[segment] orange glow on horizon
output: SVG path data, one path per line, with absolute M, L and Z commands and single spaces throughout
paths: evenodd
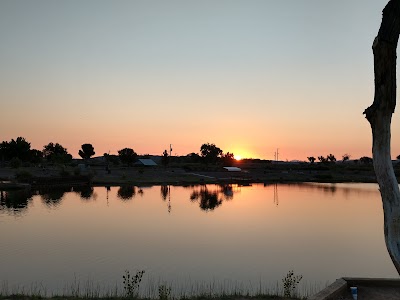
M 234 155 L 235 160 L 240 161 L 242 158 L 240 155 Z

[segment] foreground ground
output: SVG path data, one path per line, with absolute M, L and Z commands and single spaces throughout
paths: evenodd
M 1 296 L 0 294 L 0 300 L 12 300 L 10 299 L 27 300 L 47 299 L 50 300 L 78 300 L 89 299 L 93 300 L 97 299 L 106 300 L 125 300 L 129 299 L 142 300 L 153 300 L 151 299 L 134 298 L 118 297 L 103 297 L 99 298 L 91 297 L 71 297 L 57 296 L 45 298 L 46 297 L 21 295 Z M 181 298 L 178 300 L 295 300 L 301 298 L 291 298 L 276 296 L 262 295 L 257 297 L 239 296 L 235 296 L 213 297 L 201 297 Z M 173 300 L 172 299 L 160 299 L 163 300 Z

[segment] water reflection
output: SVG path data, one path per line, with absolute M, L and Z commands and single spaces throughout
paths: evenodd
M 375 184 L 363 184 L 361 189 L 360 184 L 354 183 L 314 183 L 293 183 L 281 184 L 277 183 L 271 184 L 263 184 L 267 188 L 273 185 L 274 187 L 274 194 L 276 194 L 274 197 L 274 202 L 278 202 L 277 189 L 284 186 L 292 187 L 296 187 L 297 189 L 312 193 L 317 191 L 321 191 L 328 195 L 334 196 L 339 193 L 346 199 L 350 197 L 360 196 L 365 195 L 365 196 L 369 195 L 378 191 L 378 186 Z
M 28 209 L 28 205 L 32 198 L 32 192 L 28 189 L 21 189 L 23 190 L 5 191 L 1 191 L 0 198 L 0 209 L 10 214 L 15 215 L 20 215 L 24 213 Z
M 219 199 L 219 195 L 218 191 L 211 191 L 204 185 L 205 186 L 201 186 L 200 190 L 195 190 L 191 193 L 190 198 L 191 201 L 196 202 L 196 200 L 199 204 L 199 206 L 202 210 L 207 211 L 213 210 L 221 205 L 223 201 L 220 197 Z
M 170 193 L 170 187 L 166 185 L 162 185 L 161 188 L 161 197 L 163 201 L 166 201 L 168 196 Z
M 59 206 L 63 198 L 65 193 L 70 192 L 72 191 L 71 187 L 59 187 L 57 188 L 47 188 L 39 189 L 38 192 L 41 198 L 43 203 L 48 207 L 51 208 L 55 208 Z
M 0 277 L 12 283 L 26 285 L 39 275 L 51 292 L 74 280 L 74 273 L 80 278 L 93 277 L 94 282 L 118 282 L 121 266 L 131 266 L 151 270 L 154 277 L 169 279 L 177 283 L 177 289 L 184 286 L 187 278 L 193 278 L 193 282 L 205 282 L 211 278 L 251 283 L 280 281 L 290 267 L 305 275 L 309 282 L 333 280 L 345 275 L 393 277 L 396 273 L 386 252 L 382 230 L 382 211 L 377 185 L 359 184 L 336 184 L 334 189 L 331 184 L 278 184 L 266 185 L 258 184 L 248 187 L 233 185 L 201 185 L 186 187 L 164 185 L 149 188 L 143 187 L 143 199 L 137 199 L 140 194 L 138 186 L 78 188 L 56 191 L 43 189 L 17 197 L 15 192 L 0 192 L 0 222 L 2 232 Z M 97 202 L 80 199 L 81 195 L 92 200 L 97 193 Z M 20 218 L 8 213 L 15 213 L 27 212 Z M 174 205 L 174 214 L 168 214 L 167 209 L 171 211 L 172 201 Z M 347 201 L 341 194 L 347 193 L 351 198 Z M 28 254 L 32 259 L 26 260 L 23 254 Z M 104 203 L 109 195 L 109 207 Z M 121 196 L 132 201 L 122 201 Z
M 90 186 L 80 186 L 76 187 L 41 188 L 37 190 L 33 190 L 1 191 L 1 195 L 0 210 L 11 212 L 16 214 L 26 210 L 32 195 L 40 195 L 43 204 L 49 208 L 56 208 L 60 206 L 67 193 L 72 192 L 77 193 L 82 200 L 94 200 L 98 197 L 94 188 Z M 328 196 L 334 196 L 338 193 L 342 195 L 345 199 L 352 197 L 366 196 L 378 191 L 377 186 L 373 184 L 364 184 L 362 189 L 358 184 L 341 184 L 329 183 L 323 184 L 313 183 L 275 184 L 263 184 L 265 189 L 273 189 L 273 203 L 279 207 L 279 202 L 278 189 L 285 187 L 295 187 L 300 191 L 304 191 L 311 194 L 318 191 L 322 192 Z M 244 189 L 252 188 L 246 186 L 226 184 L 221 184 L 217 185 L 188 185 L 180 187 L 186 190 L 190 190 L 190 202 L 198 202 L 200 209 L 204 211 L 211 211 L 222 206 L 224 201 L 230 201 L 234 199 L 235 194 Z M 125 201 L 131 200 L 137 195 L 144 197 L 144 188 L 126 185 L 118 188 L 116 195 L 118 199 Z M 172 209 L 172 200 L 171 187 L 168 185 L 160 185 L 160 198 L 166 203 L 169 214 Z M 113 193 L 110 186 L 105 186 L 106 190 L 107 206 L 109 198 Z
M 274 184 L 274 204 L 277 206 L 279 206 L 279 202 L 278 189 L 278 184 Z
M 93 187 L 89 186 L 80 186 L 78 187 L 74 187 L 73 190 L 75 193 L 79 194 L 81 199 L 84 200 L 96 200 L 97 196 L 94 192 L 94 191 Z
M 122 186 L 118 189 L 117 193 L 117 197 L 120 199 L 125 201 L 128 200 L 132 199 L 136 194 L 136 188 L 133 186 Z
M 232 185 L 225 185 L 221 184 L 220 186 L 219 184 L 220 189 L 224 196 L 224 199 L 227 200 L 232 200 L 234 194 Z

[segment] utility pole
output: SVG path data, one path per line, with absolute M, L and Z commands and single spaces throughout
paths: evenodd
M 278 161 L 279 159 L 279 148 L 277 148 L 275 154 L 274 152 L 275 161 Z

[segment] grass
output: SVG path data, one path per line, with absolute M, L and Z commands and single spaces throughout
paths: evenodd
M 272 300 L 303 299 L 314 294 L 326 286 L 315 284 L 310 284 L 304 283 L 297 288 L 297 293 L 284 296 L 285 292 L 284 279 L 275 283 L 277 284 L 267 287 L 261 280 L 256 286 L 228 280 L 223 282 L 214 281 L 208 282 L 197 282 L 193 283 L 189 281 L 179 285 L 151 278 L 146 278 L 146 286 L 139 286 L 141 281 L 140 272 L 132 273 L 128 278 L 129 270 L 124 275 L 124 281 L 122 285 L 117 283 L 113 286 L 104 286 L 89 280 L 83 282 L 76 280 L 70 284 L 66 285 L 61 292 L 49 292 L 43 284 L 39 283 L 34 283 L 29 286 L 10 286 L 5 280 L 0 285 L 0 300 L 21 299 L 31 300 L 38 299 L 64 299 L 69 300 L 80 299 L 108 299 L 116 300 L 120 299 L 147 300 L 200 300 L 223 299 L 229 300 L 244 299 L 263 299 Z M 138 274 L 140 280 L 135 279 Z

